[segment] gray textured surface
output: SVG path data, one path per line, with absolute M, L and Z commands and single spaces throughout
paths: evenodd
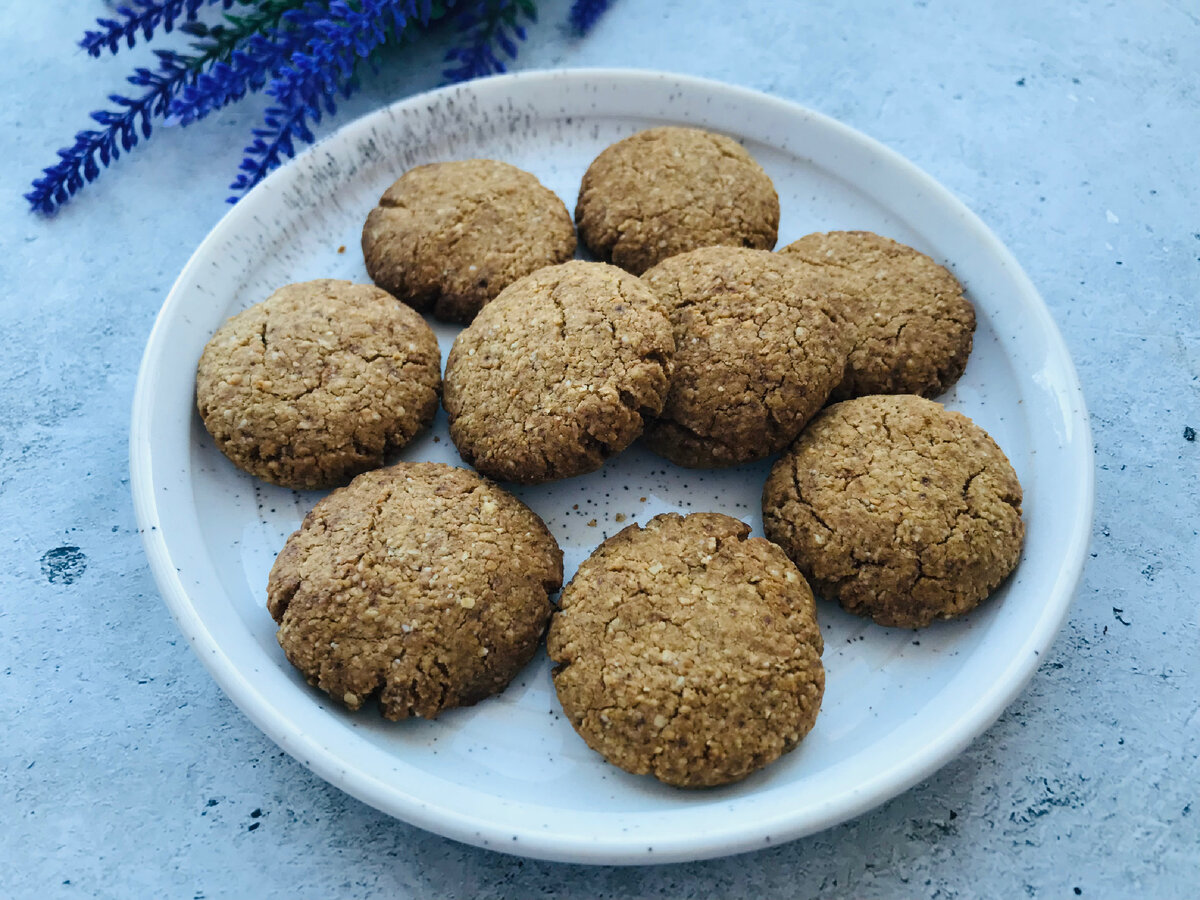
M 1200 443 L 1185 441 L 1184 426 L 1200 429 L 1200 328 L 1194 291 L 1200 271 L 1200 119 L 1200 21 L 1194 4 L 914 3 L 766 4 L 619 2 L 588 40 L 572 42 L 557 28 L 567 4 L 547 1 L 519 66 L 644 65 L 717 78 L 774 93 L 833 115 L 902 152 L 961 196 L 1008 244 L 1043 293 L 1078 363 L 1095 427 L 1098 498 L 1092 556 L 1067 626 L 1037 676 L 1011 709 L 957 761 L 887 805 L 823 834 L 746 857 L 656 868 L 592 869 L 523 861 L 461 846 L 388 819 L 326 785 L 274 747 L 226 700 L 187 649 L 156 593 L 136 533 L 127 484 L 127 418 L 139 355 L 160 302 L 187 256 L 225 210 L 220 200 L 260 106 L 253 101 L 197 127 L 165 130 L 49 222 L 26 214 L 18 198 L 27 181 L 125 72 L 130 60 L 91 61 L 69 44 L 100 2 L 22 4 L 5 6 L 1 43 L 0 277 L 6 358 L 0 377 L 0 639 L 0 897 L 572 896 L 923 897 L 1194 896 L 1200 861 L 1200 640 L 1197 597 Z M 438 47 L 393 60 L 327 129 L 383 102 L 437 84 Z

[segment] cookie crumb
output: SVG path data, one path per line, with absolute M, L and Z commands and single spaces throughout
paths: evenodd
M 344 254 L 346 250 L 346 246 L 344 245 L 340 245 L 337 250 L 337 253 L 342 254 Z
M 592 519 L 588 521 L 587 526 L 590 527 L 596 527 L 598 523 L 596 519 Z
M 617 513 L 614 517 L 615 522 L 620 523 L 624 522 L 626 519 L 626 515 L 623 513 Z

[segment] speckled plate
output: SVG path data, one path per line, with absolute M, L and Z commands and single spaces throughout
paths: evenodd
M 445 836 L 510 853 L 589 863 L 637 863 L 695 859 L 751 850 L 823 829 L 883 802 L 936 770 L 991 724 L 1029 679 L 1064 619 L 1083 562 L 1092 513 L 1091 443 L 1084 402 L 1071 361 L 1041 299 L 1012 256 L 976 217 L 940 185 L 890 150 L 837 122 L 784 101 L 717 83 L 649 72 L 578 70 L 504 76 L 411 98 L 355 121 L 275 173 L 228 213 L 194 254 L 166 299 L 146 349 L 133 408 L 130 463 L 136 508 L 153 574 L 183 634 L 225 692 L 273 741 L 329 782 L 388 813 Z M 202 347 L 223 320 L 288 282 L 326 276 L 367 281 L 358 243 L 363 218 L 387 185 L 412 165 L 446 159 L 493 156 L 530 170 L 572 206 L 584 168 L 604 146 L 641 128 L 686 122 L 741 138 L 775 181 L 782 202 L 781 245 L 815 229 L 866 228 L 906 241 L 951 266 L 979 311 L 975 348 L 964 377 L 945 401 L 985 426 L 1009 455 L 1024 485 L 1028 535 L 1022 564 L 994 598 L 971 616 L 917 633 L 880 628 L 821 604 L 828 688 L 817 726 L 796 751 L 737 786 L 687 793 L 613 769 L 588 749 L 562 717 L 543 653 L 500 696 L 429 722 L 388 723 L 371 712 L 350 715 L 307 686 L 285 660 L 265 608 L 265 584 L 274 556 L 318 496 L 271 487 L 237 471 L 214 449 L 193 407 L 194 369 Z M 567 575 L 607 534 L 663 511 L 720 511 L 742 518 L 761 534 L 759 496 L 769 463 L 722 471 L 681 471 L 636 446 L 593 475 L 516 492 L 546 520 L 565 551 Z M 459 463 L 442 417 L 402 457 Z M 456 329 L 438 325 L 442 352 L 448 351 Z

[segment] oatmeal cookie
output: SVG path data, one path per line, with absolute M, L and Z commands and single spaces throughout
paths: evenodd
M 993 440 L 967 417 L 915 395 L 867 396 L 832 405 L 815 418 L 770 473 L 763 494 L 764 529 L 768 537 L 782 546 L 821 595 L 837 600 L 848 611 L 890 627 L 917 628 L 971 611 L 1007 577 L 1019 560 L 1024 531 L 1021 513 L 1022 490 L 1012 466 Z
M 662 414 L 646 427 L 645 440 L 654 451 L 681 465 L 692 467 L 728 466 L 760 459 L 785 449 L 843 379 L 850 334 L 838 310 L 846 305 L 843 297 L 784 256 L 766 251 L 727 247 L 709 247 L 670 257 L 641 276 L 669 308 L 676 343 L 675 372 Z
M 639 279 L 607 264 L 575 261 L 541 270 L 513 284 L 484 308 L 474 322 L 457 336 L 447 360 L 444 396 L 451 436 L 463 459 L 491 478 L 523 483 L 537 483 L 592 472 L 639 437 L 645 420 L 661 411 L 670 378 L 674 345 L 670 323 L 661 302 Z
M 369 213 L 362 233 L 362 247 L 369 275 L 375 283 L 420 312 L 430 311 L 441 320 L 466 323 L 508 284 L 542 267 L 571 259 L 577 244 L 570 216 L 562 201 L 528 172 L 495 160 L 474 159 L 425 165 L 410 169 L 383 194 L 377 207 Z
M 540 518 L 510 494 L 469 471 L 436 463 L 406 463 L 365 473 L 319 502 L 289 539 L 269 573 L 267 608 L 279 626 L 277 638 L 289 661 L 313 684 L 353 711 L 375 696 L 384 717 L 394 720 L 415 716 L 433 719 L 444 709 L 472 704 L 503 689 L 536 651 L 552 609 L 548 597 L 562 585 L 562 553 Z
M 778 547 L 761 538 L 749 538 L 749 526 L 722 514 L 698 513 L 683 517 L 673 513 L 655 516 L 644 528 L 633 524 L 602 544 L 582 565 L 563 593 L 547 639 L 555 687 L 567 717 L 586 743 L 612 763 L 634 774 L 649 774 L 680 788 L 711 786 L 738 781 L 792 749 L 813 727 L 823 695 L 822 639 L 815 617 L 813 596 L 804 579 Z
M 949 271 L 915 249 L 870 232 L 836 231 L 808 235 L 782 248 L 780 252 L 816 268 L 855 300 L 846 310 L 855 334 L 844 382 L 834 391 L 833 400 L 873 394 L 916 394 L 931 398 L 948 390 L 963 373 L 972 347 L 976 321 L 974 309 L 963 293 L 962 286 Z
M 608 147 L 593 161 L 584 176 L 574 215 L 582 241 L 598 257 L 638 275 L 665 258 L 696 248 L 715 245 L 729 245 L 770 250 L 776 243 L 780 212 L 778 196 L 768 175 L 739 143 L 726 136 L 694 128 L 667 126 L 641 131 Z
M 223 453 L 239 468 L 275 484 L 298 489 L 325 488 L 347 483 L 356 473 L 382 465 L 386 454 L 407 444 L 435 415 L 440 384 L 440 355 L 435 335 L 420 316 L 377 287 L 327 279 L 288 285 L 227 321 L 206 345 L 197 369 L 197 405 L 205 426 Z

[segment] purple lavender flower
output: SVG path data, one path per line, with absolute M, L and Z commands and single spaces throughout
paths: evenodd
M 506 72 L 506 65 L 497 54 L 497 48 L 511 60 L 517 57 L 517 41 L 524 41 L 528 35 L 520 20 L 536 21 L 536 7 L 528 0 L 494 0 L 494 2 L 477 2 L 461 10 L 455 17 L 455 24 L 459 31 L 469 36 L 470 42 L 464 46 L 452 48 L 445 56 L 445 62 L 457 64 L 443 69 L 443 75 L 452 83 Z
M 568 16 L 568 23 L 570 28 L 575 34 L 582 36 L 588 33 L 611 4 L 612 0 L 574 0 Z
M 24 195 L 35 210 L 49 214 L 62 205 L 86 183 L 98 177 L 100 164 L 106 167 L 124 151 L 131 151 L 142 138 L 149 138 L 152 132 L 151 118 L 164 116 L 175 93 L 193 74 L 182 57 L 168 51 L 155 51 L 160 63 L 155 71 L 140 67 L 126 81 L 145 90 L 133 99 L 114 94 L 107 98 L 120 108 L 92 112 L 90 117 L 104 129 L 79 131 L 72 146 L 58 150 L 59 162 L 45 169 L 42 176 L 33 182 L 33 190 Z
M 155 118 L 174 117 L 185 126 L 254 91 L 265 90 L 273 101 L 245 154 L 232 190 L 244 193 L 296 151 L 297 144 L 314 141 L 312 126 L 335 112 L 337 98 L 354 92 L 356 71 L 383 43 L 424 33 L 434 21 L 448 17 L 466 42 L 447 51 L 445 77 L 452 82 L 503 72 L 527 34 L 524 23 L 537 21 L 534 0 L 167 0 L 124 0 L 111 17 L 96 20 L 100 30 L 87 30 L 80 44 L 93 58 L 177 28 L 193 38 L 192 53 L 156 51 L 157 66 L 137 69 L 126 81 L 142 90 L 134 96 L 108 95 L 115 108 L 92 112 L 91 118 L 100 128 L 79 131 L 71 145 L 58 151 L 59 161 L 44 170 L 25 196 L 34 210 L 52 214 L 113 161 L 151 135 Z M 586 32 L 609 5 L 610 0 L 574 0 L 569 23 L 578 34 Z M 223 24 L 207 25 L 199 14 L 207 5 L 229 10 L 237 3 L 237 13 L 225 11 Z
M 235 0 L 140 0 L 129 0 L 130 6 L 122 5 L 117 8 L 118 19 L 97 19 L 101 31 L 87 31 L 80 44 L 92 57 L 99 57 L 106 47 L 113 55 L 118 52 L 122 40 L 130 47 L 134 47 L 139 31 L 145 40 L 149 40 L 160 25 L 165 32 L 171 32 L 177 19 L 182 16 L 185 21 L 192 21 L 196 19 L 199 9 L 206 4 L 220 2 L 227 10 Z
M 398 37 L 408 26 L 410 18 L 424 25 L 429 21 L 430 5 L 409 0 L 360 0 L 358 10 L 343 0 L 331 0 L 326 16 L 312 19 L 305 32 L 310 39 L 279 67 L 265 90 L 277 103 L 266 112 L 265 127 L 254 130 L 254 140 L 246 149 L 240 173 L 230 187 L 235 192 L 246 192 L 281 163 L 283 158 L 294 156 L 296 137 L 310 143 L 313 139 L 310 124 L 319 122 L 324 113 L 335 114 L 337 95 L 349 95 L 354 89 L 353 76 L 358 60 L 366 58 L 390 37 Z M 316 8 L 317 4 L 310 3 L 304 9 Z

